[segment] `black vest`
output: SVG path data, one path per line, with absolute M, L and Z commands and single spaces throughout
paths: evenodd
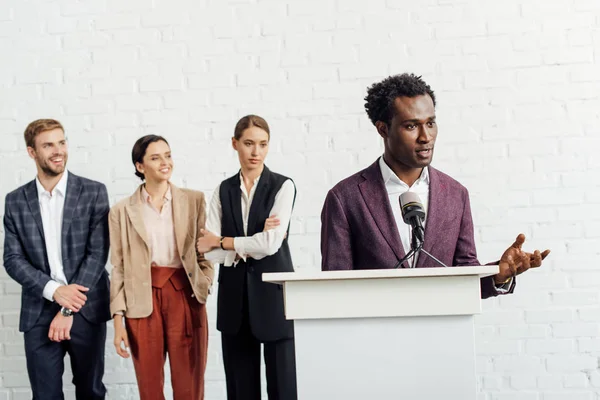
M 293 322 L 285 319 L 282 287 L 278 285 L 262 282 L 262 272 L 293 272 L 293 265 L 288 244 L 289 230 L 288 225 L 288 234 L 277 252 L 260 260 L 249 259 L 245 262 L 241 261 L 236 266 L 226 267 L 220 265 L 218 279 L 218 298 L 217 329 L 223 333 L 232 335 L 238 332 L 245 317 L 248 321 L 253 334 L 259 341 L 273 341 L 293 337 Z M 272 172 L 265 166 L 259 181 L 250 207 L 247 234 L 244 235 L 241 202 L 240 177 L 239 173 L 221 183 L 219 193 L 222 209 L 221 235 L 228 237 L 250 236 L 263 231 L 265 222 L 274 204 L 275 198 L 282 185 L 289 178 Z

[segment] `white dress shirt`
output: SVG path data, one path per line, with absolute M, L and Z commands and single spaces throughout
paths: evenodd
M 384 183 L 401 240 L 405 254 L 409 252 L 411 248 L 412 233 L 411 226 L 405 223 L 403 219 L 399 199 L 400 195 L 408 191 L 416 193 L 419 197 L 423 206 L 427 216 L 429 193 L 429 177 L 428 168 L 424 168 L 419 178 L 410 186 L 401 180 L 385 162 L 382 156 L 379 158 L 379 165 L 381 170 Z M 422 225 L 426 225 L 426 217 Z
M 263 232 L 256 233 L 252 236 L 234 237 L 234 250 L 224 250 L 217 248 L 205 253 L 205 258 L 214 263 L 222 264 L 227 267 L 235 265 L 236 254 L 245 261 L 248 257 L 259 260 L 267 256 L 275 254 L 281 246 L 290 222 L 295 193 L 294 183 L 288 179 L 284 183 L 276 195 L 273 206 L 269 214 L 277 216 L 280 221 L 280 225 L 273 229 Z M 209 208 L 206 229 L 216 235 L 221 237 L 222 208 L 220 197 L 220 185 L 218 185 L 213 194 Z M 247 235 L 249 214 L 251 206 L 260 177 L 256 178 L 249 194 L 243 182 L 243 178 L 240 172 L 241 206 L 244 234 Z
M 46 251 L 50 268 L 50 275 L 52 279 L 46 285 L 43 290 L 43 297 L 50 301 L 54 301 L 53 297 L 57 288 L 62 285 L 67 285 L 62 259 L 62 251 L 61 249 L 62 241 L 61 237 L 62 233 L 63 213 L 68 179 L 68 171 L 65 172 L 53 190 L 49 192 L 44 188 L 38 178 L 36 178 L 36 183 L 45 240 Z

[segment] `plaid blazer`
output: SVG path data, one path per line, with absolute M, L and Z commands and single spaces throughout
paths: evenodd
M 80 312 L 89 322 L 100 323 L 110 319 L 109 304 L 109 281 L 106 267 L 109 247 L 108 220 L 109 204 L 106 186 L 100 183 L 80 177 L 69 172 L 64 208 L 61 244 L 64 273 L 68 282 L 82 285 L 91 289 L 86 294 L 88 300 Z M 42 295 L 44 287 L 51 279 L 36 184 L 34 180 L 6 195 L 4 222 L 5 233 L 4 250 L 4 266 L 8 274 L 22 286 L 22 295 L 19 331 L 26 332 L 34 326 L 39 317 L 46 299 Z

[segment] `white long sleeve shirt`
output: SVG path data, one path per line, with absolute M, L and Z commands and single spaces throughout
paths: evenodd
M 288 179 L 284 183 L 276 195 L 273 206 L 269 214 L 277 216 L 280 221 L 280 225 L 273 229 L 248 236 L 234 238 L 234 250 L 223 250 L 218 248 L 205 253 L 205 258 L 214 263 L 222 264 L 227 267 L 235 265 L 236 254 L 245 261 L 248 257 L 257 260 L 276 253 L 281 246 L 290 222 L 295 193 L 294 183 Z M 206 229 L 216 235 L 221 237 L 222 207 L 219 194 L 220 190 L 219 184 L 213 193 L 207 219 Z M 244 234 L 247 235 L 249 214 L 251 206 L 260 177 L 256 178 L 249 194 L 243 183 L 243 179 L 240 172 L 241 206 Z
M 398 230 L 405 254 L 409 252 L 411 248 L 412 232 L 411 227 L 404 222 L 400 205 L 399 200 L 400 195 L 408 191 L 416 193 L 419 197 L 426 213 L 428 209 L 429 191 L 429 177 L 428 168 L 424 168 L 419 178 L 410 186 L 398 178 L 398 177 L 385 162 L 382 156 L 379 158 L 379 164 L 385 186 Z M 427 223 L 425 219 L 423 226 Z
M 54 301 L 53 296 L 57 288 L 62 285 L 67 285 L 67 281 L 64 271 L 62 259 L 61 239 L 62 231 L 63 215 L 66 193 L 68 177 L 68 172 L 65 172 L 53 190 L 49 192 L 44 188 L 37 177 L 36 182 L 37 190 L 46 248 L 50 270 L 50 275 L 52 279 L 46 285 L 43 290 L 43 297 L 50 301 Z

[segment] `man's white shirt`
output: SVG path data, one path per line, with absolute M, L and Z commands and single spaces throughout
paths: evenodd
M 47 255 L 50 268 L 50 275 L 52 279 L 46 285 L 43 290 L 43 297 L 50 301 L 54 301 L 53 297 L 56 290 L 59 286 L 67 285 L 67 281 L 64 271 L 62 259 L 62 227 L 68 177 L 68 171 L 65 172 L 53 190 L 49 192 L 44 188 L 36 176 L 36 183 L 41 216 L 42 221 Z

